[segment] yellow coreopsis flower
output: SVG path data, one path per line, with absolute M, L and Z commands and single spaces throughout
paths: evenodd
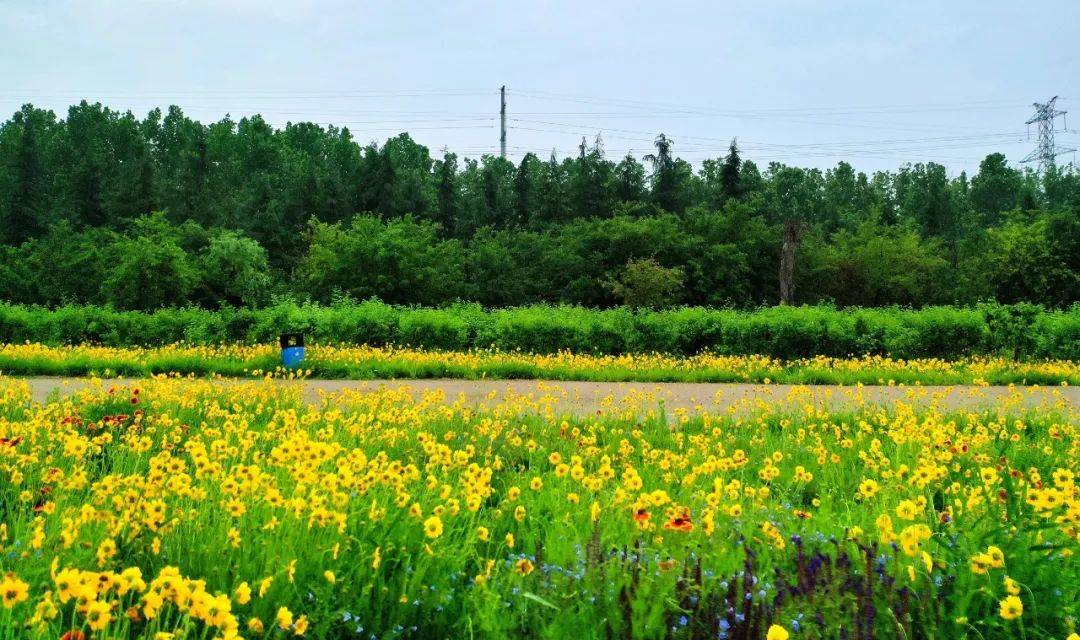
M 534 569 L 533 563 L 526 558 L 520 558 L 514 565 L 516 571 L 522 576 L 526 576 L 532 573 Z
M 111 604 L 101 601 L 94 601 L 87 605 L 85 613 L 88 626 L 95 631 L 99 631 L 104 629 L 108 626 L 112 619 L 111 610 Z
M 429 538 L 437 538 L 443 534 L 443 525 L 441 519 L 437 516 L 433 515 L 425 520 L 423 524 L 425 535 Z
M 246 605 L 251 599 L 251 589 L 248 583 L 245 581 L 239 584 L 235 590 L 234 599 L 239 605 Z
M 896 510 L 897 516 L 904 520 L 910 520 L 914 519 L 917 513 L 917 507 L 913 501 L 909 500 L 902 500 L 899 504 Z
M 275 616 L 275 622 L 277 626 L 283 630 L 289 630 L 293 623 L 293 616 L 289 609 L 283 606 L 279 608 Z
M 789 631 L 778 625 L 774 624 L 769 627 L 766 637 L 766 640 L 788 640 L 789 636 Z
M 999 613 L 1002 618 L 1006 620 L 1013 620 L 1020 617 L 1023 612 L 1023 604 L 1020 598 L 1014 595 L 1010 595 L 999 602 Z
M 15 576 L 14 574 L 9 573 L 0 580 L 0 597 L 5 608 L 9 609 L 13 607 L 17 604 L 27 600 L 29 591 L 29 585 Z
M 295 622 L 293 628 L 295 636 L 300 636 L 304 635 L 309 626 L 309 622 L 307 617 L 305 615 L 301 615 Z
M 1019 583 L 1015 580 L 1005 575 L 1004 580 L 1005 589 L 1010 595 L 1019 596 L 1021 591 Z

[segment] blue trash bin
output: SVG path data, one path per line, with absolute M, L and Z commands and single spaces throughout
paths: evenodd
M 290 370 L 294 370 L 300 367 L 303 362 L 305 356 L 304 337 L 302 333 L 285 333 L 280 336 L 279 342 L 281 349 L 281 360 L 283 367 Z

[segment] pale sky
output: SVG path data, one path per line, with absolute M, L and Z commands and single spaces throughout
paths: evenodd
M 84 98 L 144 116 L 151 107 L 178 104 L 192 117 L 208 123 L 230 113 L 234 119 L 257 112 L 276 125 L 302 120 L 347 125 L 359 141 L 380 140 L 406 129 L 436 155 L 443 146 L 471 157 L 498 152 L 498 86 L 508 89 L 508 155 L 515 160 L 530 149 L 545 157 L 555 148 L 560 156 L 576 153 L 581 137 L 601 134 L 609 157 L 648 154 L 655 133 L 663 131 L 675 140 L 677 154 L 692 162 L 721 155 L 735 136 L 749 159 L 827 168 L 844 158 L 861 170 L 894 169 L 903 163 L 932 160 L 972 174 L 985 154 L 1000 150 L 1015 164 L 1035 147 L 1025 134 L 1033 103 L 1059 94 L 1058 108 L 1072 110 L 1067 130 L 1057 133 L 1059 146 L 1080 147 L 1080 3 L 1075 0 L 939 2 L 796 1 L 615 3 L 611 2 L 418 2 L 102 1 L 0 0 L 0 111 L 5 119 L 26 101 L 64 113 L 68 105 Z

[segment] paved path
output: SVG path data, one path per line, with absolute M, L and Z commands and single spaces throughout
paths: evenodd
M 326 380 L 278 381 L 274 384 L 301 386 L 306 401 L 317 402 L 340 393 L 364 393 L 382 388 L 407 389 L 417 399 L 432 391 L 443 391 L 446 402 L 461 402 L 468 405 L 494 405 L 507 398 L 525 399 L 540 406 L 552 406 L 556 411 L 582 414 L 626 408 L 649 409 L 663 405 L 668 412 L 679 410 L 740 411 L 763 405 L 799 405 L 809 400 L 835 408 L 863 403 L 886 404 L 901 401 L 923 405 L 935 402 L 947 409 L 986 407 L 1008 397 L 1013 404 L 1025 406 L 1054 405 L 1074 410 L 1080 400 L 1080 388 L 1067 387 L 879 386 L 855 387 L 696 383 L 617 383 L 572 381 L 431 379 L 427 380 L 385 380 L 363 381 Z M 55 391 L 65 395 L 87 387 L 92 383 L 81 378 L 28 378 L 33 398 L 41 402 Z M 134 384 L 136 380 L 111 380 L 109 384 Z M 223 386 L 242 384 L 239 380 L 221 380 Z

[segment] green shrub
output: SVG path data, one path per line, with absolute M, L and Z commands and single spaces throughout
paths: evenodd
M 463 350 L 481 348 L 546 353 L 567 350 L 584 353 L 617 354 L 632 352 L 758 354 L 784 358 L 886 354 L 902 358 L 930 357 L 953 358 L 976 355 L 1075 359 L 1080 357 L 1080 304 L 1066 310 L 1048 310 L 1035 305 L 982 304 L 975 307 L 954 307 L 838 309 L 826 306 L 774 307 L 751 311 L 686 307 L 660 311 L 623 308 L 596 311 L 580 307 L 539 305 L 490 310 L 471 303 L 442 308 L 399 307 L 373 300 L 362 302 L 341 301 L 329 306 L 280 302 L 262 309 L 230 308 L 214 311 L 191 308 L 168 308 L 152 312 L 121 311 L 95 306 L 40 307 L 0 304 L 0 342 L 95 343 L 117 346 L 166 344 L 179 341 L 201 344 L 228 342 L 273 343 L 283 331 L 301 331 L 313 342 L 411 346 L 430 349 Z

